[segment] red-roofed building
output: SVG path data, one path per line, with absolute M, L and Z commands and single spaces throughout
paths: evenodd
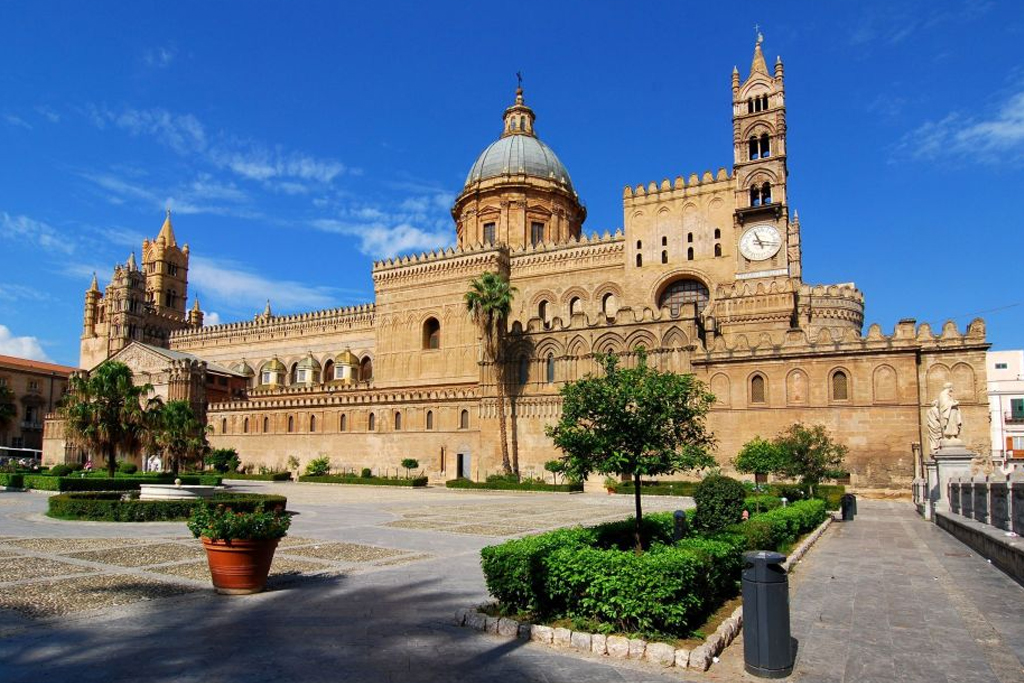
M 55 409 L 66 388 L 69 377 L 77 368 L 39 361 L 0 355 L 0 385 L 10 389 L 15 415 L 5 424 L 0 423 L 0 457 L 10 456 L 25 457 L 39 455 L 22 449 L 40 451 L 42 447 L 44 416 Z

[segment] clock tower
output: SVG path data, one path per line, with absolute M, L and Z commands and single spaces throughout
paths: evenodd
M 737 265 L 736 280 L 775 277 L 801 278 L 798 222 L 790 222 L 787 195 L 786 116 L 783 62 L 777 57 L 773 75 L 769 73 L 762 50 L 763 35 L 758 34 L 750 72 L 745 82 L 741 83 L 738 69 L 734 67 L 732 76 L 735 202 L 734 223 Z

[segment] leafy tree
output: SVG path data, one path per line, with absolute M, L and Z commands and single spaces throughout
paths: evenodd
M 6 434 L 10 424 L 16 416 L 16 408 L 13 391 L 5 384 L 0 385 L 0 434 Z
M 848 450 L 846 446 L 833 441 L 826 428 L 820 424 L 808 426 L 796 422 L 775 438 L 774 445 L 780 450 L 783 460 L 782 473 L 787 476 L 800 478 L 804 484 L 808 485 L 810 496 L 814 497 L 814 488 L 822 479 L 841 476 L 844 458 Z
M 151 442 L 170 460 L 172 473 L 176 475 L 182 463 L 197 460 L 210 449 L 206 436 L 206 428 L 202 421 L 197 418 L 189 402 L 184 400 L 175 400 L 167 403 L 155 412 L 151 434 Z
M 234 448 L 217 448 L 210 451 L 206 458 L 206 462 L 216 471 L 221 473 L 234 472 L 236 471 L 240 462 L 237 452 Z
M 553 483 L 558 484 L 558 475 L 565 473 L 566 464 L 561 460 L 556 459 L 556 460 L 547 461 L 544 465 L 544 469 L 553 475 Z
M 330 472 L 331 464 L 329 456 L 325 455 L 321 455 L 317 458 L 311 459 L 307 464 L 305 472 L 307 476 L 327 476 Z
M 58 412 L 64 420 L 67 438 L 73 444 L 101 454 L 106 458 L 108 475 L 114 478 L 116 467 L 116 456 L 119 451 L 128 454 L 136 452 L 148 436 L 151 411 L 159 405 L 159 399 L 148 399 L 153 387 L 148 384 L 134 385 L 131 368 L 117 361 L 106 361 L 87 375 L 73 374 L 69 382 L 69 390 Z
M 734 461 L 734 465 L 739 472 L 763 475 L 782 473 L 785 468 L 785 455 L 775 443 L 762 438 L 758 436 L 743 445 Z
M 661 372 L 648 366 L 645 351 L 640 349 L 636 367 L 623 369 L 614 355 L 599 357 L 605 368 L 602 376 L 588 375 L 580 380 L 565 384 L 560 391 L 563 400 L 562 417 L 557 425 L 546 427 L 546 433 L 565 454 L 566 472 L 571 479 L 583 480 L 592 472 L 630 476 L 634 480 L 636 514 L 634 533 L 637 553 L 642 552 L 641 478 L 669 474 L 682 470 L 705 467 L 713 464 L 714 436 L 706 430 L 705 417 L 715 399 L 695 376 Z
M 406 470 L 406 475 L 408 479 L 410 476 L 410 471 L 419 467 L 419 463 L 417 459 L 411 458 L 406 458 L 401 461 L 400 465 Z
M 513 454 L 514 460 L 510 462 L 507 441 L 507 431 L 505 411 L 506 391 L 506 370 L 503 361 L 505 342 L 507 338 L 507 322 L 516 288 L 511 286 L 507 278 L 499 273 L 485 272 L 479 277 L 471 281 L 469 289 L 464 296 L 468 312 L 480 330 L 484 347 L 485 361 L 494 369 L 496 381 L 502 465 L 506 474 L 519 473 L 518 453 Z

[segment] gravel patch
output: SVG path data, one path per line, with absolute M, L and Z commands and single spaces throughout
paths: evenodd
M 299 574 L 342 573 L 343 569 L 335 565 L 311 561 L 301 560 L 277 556 L 273 561 L 270 572 L 270 576 Z M 153 572 L 179 577 L 209 584 L 211 580 L 209 567 L 206 562 L 185 563 L 187 564 L 167 565 L 146 570 Z
M 396 528 L 430 530 L 440 530 L 449 525 L 442 521 L 434 521 L 411 519 L 404 519 L 386 523 L 382 526 Z
M 428 554 L 412 554 L 383 560 L 374 563 L 374 566 L 384 567 L 389 566 L 399 565 L 431 559 L 435 556 Z
M 74 553 L 68 556 L 84 560 L 127 567 L 139 567 L 164 563 L 194 559 L 205 557 L 205 552 L 197 540 L 194 545 L 186 545 L 174 543 L 168 543 Z
M 65 554 L 100 549 L 119 547 L 145 545 L 153 541 L 149 539 L 112 538 L 22 538 L 4 542 L 8 545 L 12 545 L 28 550 L 52 554 Z
M 289 554 L 328 560 L 355 562 L 370 562 L 410 554 L 406 551 L 380 547 L 346 543 L 323 543 L 319 545 L 289 550 Z
M 313 545 L 324 542 L 321 539 L 292 536 L 285 536 L 279 540 L 278 548 L 301 546 L 308 545 Z
M 49 559 L 30 557 L 0 558 L 0 582 L 6 582 L 37 578 L 38 577 L 49 577 L 92 572 L 90 568 Z
M 20 585 L 17 591 L 0 591 L 0 609 L 13 611 L 32 618 L 43 618 L 174 596 L 196 591 L 195 587 L 167 583 L 141 576 L 111 574 Z
M 514 535 L 534 530 L 530 527 L 475 524 L 456 527 L 449 530 L 455 533 L 473 535 L 492 536 L 500 537 Z

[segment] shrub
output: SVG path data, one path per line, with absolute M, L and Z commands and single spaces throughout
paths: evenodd
M 134 474 L 138 471 L 138 466 L 133 463 L 126 461 L 121 461 L 118 463 L 117 470 L 118 472 L 129 475 Z
M 70 468 L 71 471 L 75 472 L 80 471 L 84 469 L 84 464 L 80 462 L 74 462 L 72 463 L 68 463 L 66 466 Z M 51 470 L 52 472 L 52 467 Z
M 556 485 L 533 480 L 521 481 L 514 479 L 510 481 L 502 477 L 492 481 L 490 476 L 487 482 L 475 482 L 465 478 L 450 480 L 445 483 L 447 488 L 458 489 L 518 490 L 525 491 L 572 492 L 583 492 L 583 483 L 560 484 Z
M 410 471 L 419 468 L 419 460 L 412 458 L 407 458 L 402 460 L 400 464 L 402 468 L 406 470 L 406 476 L 408 477 Z
M 271 472 L 256 474 L 252 474 L 232 472 L 225 475 L 224 479 L 249 480 L 274 481 L 278 482 L 291 480 L 291 472 Z
M 730 526 L 726 533 L 740 538 L 744 548 L 748 550 L 778 550 L 795 541 L 799 536 L 812 530 L 824 521 L 827 516 L 824 500 L 813 499 L 801 501 L 754 516 L 744 523 Z
M 681 481 L 660 482 L 656 481 L 647 481 L 641 483 L 641 491 L 642 495 L 663 495 L 686 496 L 692 497 L 699 482 Z M 616 483 L 615 491 L 617 493 L 633 495 L 635 489 L 633 482 Z
M 781 506 L 781 499 L 776 496 L 762 494 L 749 496 L 744 500 L 744 508 L 752 515 L 774 509 Z
M 48 501 L 48 516 L 64 519 L 123 522 L 173 521 L 186 520 L 198 503 L 193 500 L 166 500 L 144 501 L 134 498 L 123 500 L 125 494 L 118 492 L 72 492 L 51 496 Z M 253 511 L 258 506 L 284 510 L 288 501 L 285 497 L 272 495 L 219 493 L 202 503 L 210 505 L 222 504 L 237 511 Z
M 276 510 L 267 512 L 261 504 L 255 510 L 247 512 L 236 511 L 219 504 L 215 507 L 199 505 L 195 508 L 186 525 L 196 538 L 205 538 L 211 540 L 229 540 L 233 539 L 258 540 L 279 539 L 286 535 L 291 519 L 288 515 Z
M 368 479 L 373 477 L 371 468 L 365 467 L 361 468 L 360 477 Z
M 211 450 L 205 459 L 206 463 L 215 470 L 222 473 L 236 471 L 240 463 L 236 449 L 230 448 L 219 448 Z
M 62 464 L 58 464 L 51 467 L 48 473 L 51 476 L 57 477 L 66 476 L 70 474 L 72 470 L 69 466 Z
M 330 475 L 320 476 L 304 475 L 299 477 L 299 482 L 345 484 L 366 485 L 401 486 L 412 487 L 424 487 L 429 482 L 427 476 L 410 478 L 397 478 L 371 477 L 347 475 Z
M 24 487 L 23 475 L 19 473 L 0 473 L 0 487 L 20 488 Z
M 307 464 L 305 472 L 306 476 L 315 476 L 319 477 L 328 475 L 330 471 L 330 460 L 328 456 L 321 456 L 310 461 Z
M 741 520 L 746 491 L 741 482 L 726 476 L 713 475 L 705 478 L 695 489 L 694 498 L 696 503 L 695 524 L 700 529 L 713 533 Z
M 112 479 L 105 477 L 84 477 L 74 474 L 64 477 L 45 475 L 25 475 L 23 479 L 25 488 L 55 491 L 127 491 L 138 490 L 142 484 L 170 484 L 174 482 L 174 475 L 166 474 L 155 476 L 123 476 Z M 223 477 L 210 475 L 179 475 L 182 484 L 220 486 Z

